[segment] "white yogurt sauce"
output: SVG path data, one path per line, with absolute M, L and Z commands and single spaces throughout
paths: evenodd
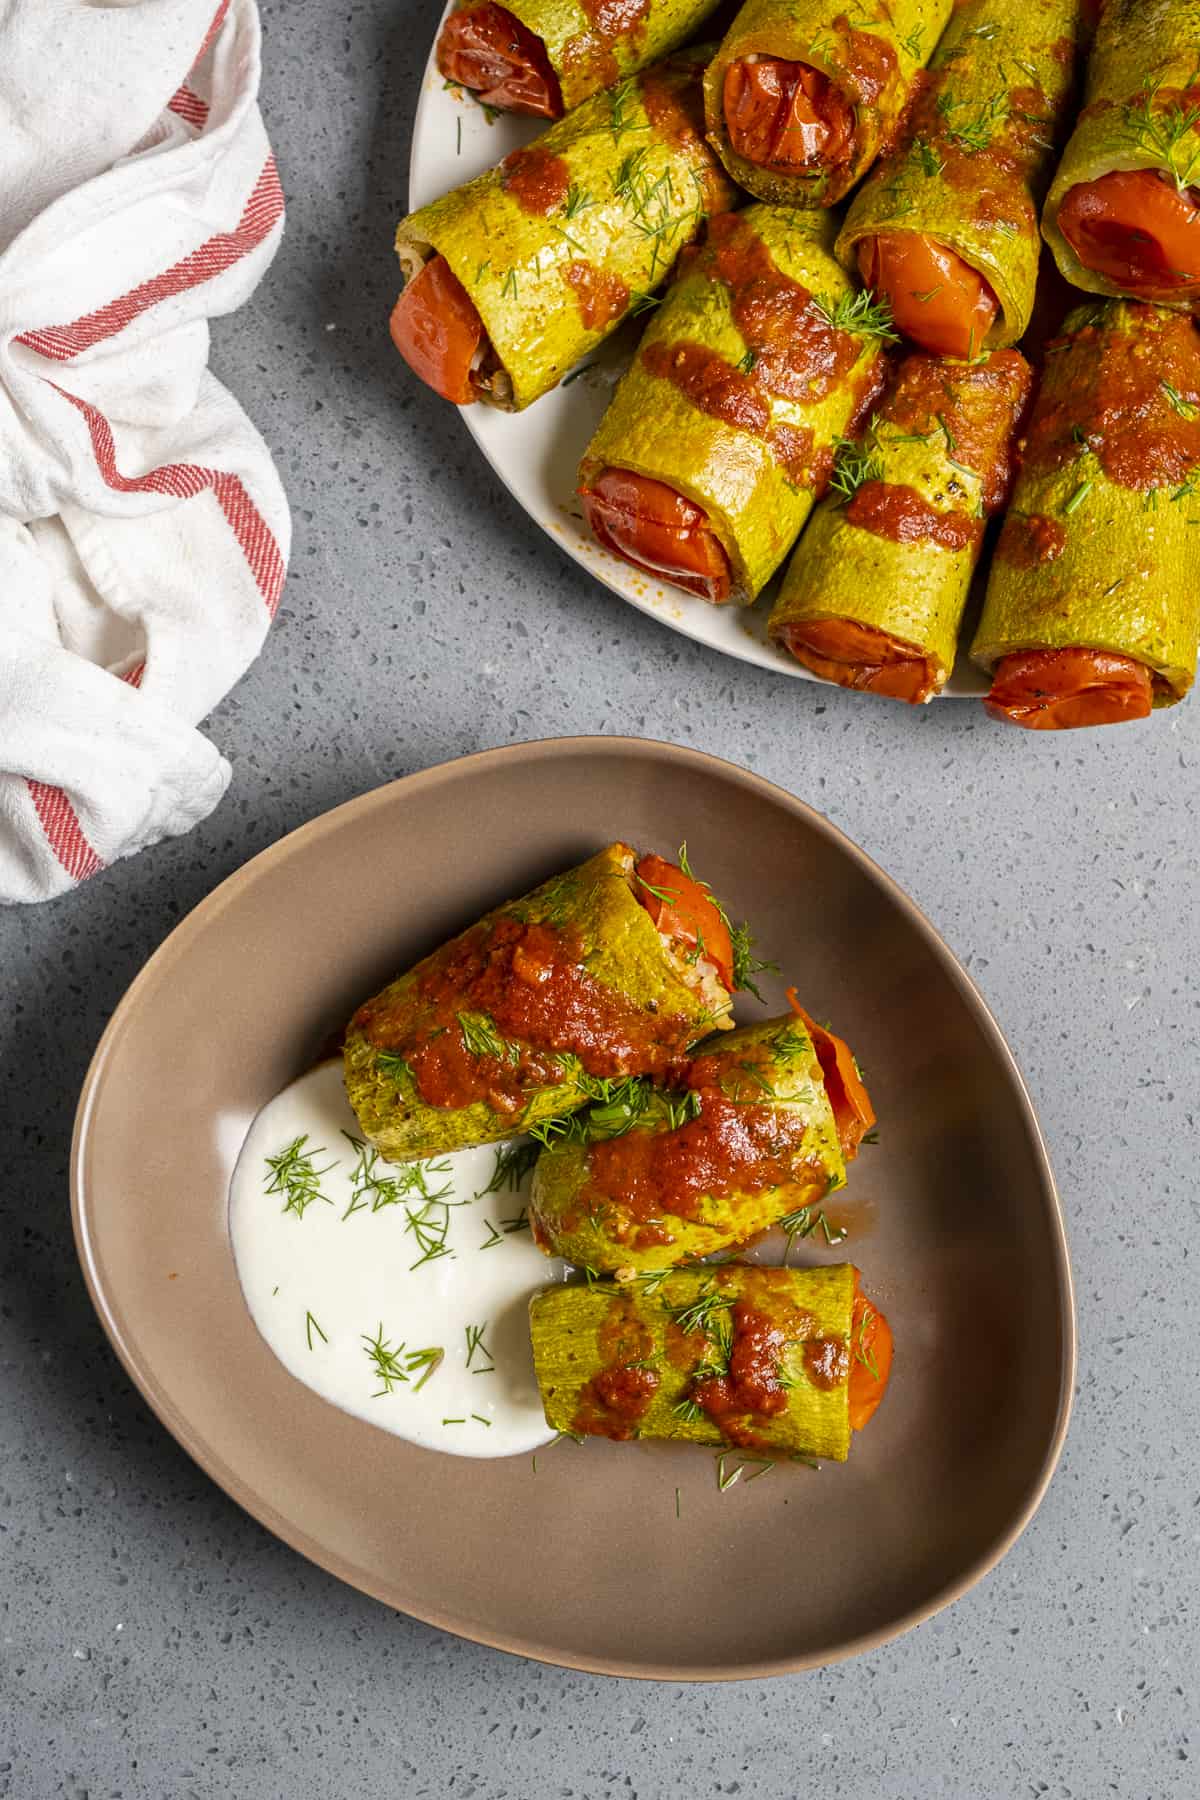
M 533 1369 L 526 1304 L 532 1291 L 563 1278 L 566 1265 L 541 1254 L 527 1229 L 510 1228 L 523 1212 L 530 1179 L 484 1194 L 504 1146 L 484 1146 L 416 1165 L 394 1166 L 347 1141 L 362 1136 L 344 1091 L 339 1060 L 322 1063 L 286 1088 L 258 1114 L 245 1140 L 231 1183 L 230 1230 L 239 1279 L 252 1317 L 266 1342 L 291 1374 L 336 1406 L 425 1447 L 467 1456 L 498 1457 L 534 1449 L 555 1435 L 545 1423 Z M 276 1178 L 268 1159 L 284 1155 L 303 1138 Z

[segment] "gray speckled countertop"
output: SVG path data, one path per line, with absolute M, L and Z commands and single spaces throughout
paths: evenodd
M 975 706 L 942 702 L 916 714 L 732 664 L 672 634 L 595 586 L 517 512 L 452 412 L 418 391 L 390 350 L 384 325 L 394 283 L 389 232 L 405 198 L 408 133 L 434 10 L 431 0 L 268 0 L 265 107 L 290 199 L 290 228 L 280 257 L 250 307 L 214 330 L 214 361 L 275 447 L 295 510 L 296 546 L 283 608 L 265 654 L 209 724 L 236 771 L 230 796 L 203 828 L 104 874 L 62 902 L 0 915 L 4 1148 L 0 1227 L 0 1794 L 18 1800 L 306 1800 L 430 1795 L 461 1800 L 624 1800 L 821 1793 L 825 1800 L 1163 1799 L 1200 1793 L 1200 1441 L 1191 1326 L 1200 1220 L 1194 1157 L 1200 989 L 1195 960 L 1200 701 L 1124 731 L 1039 737 L 991 727 Z M 1037 1519 L 1001 1567 L 958 1605 L 887 1649 L 821 1674 L 712 1689 L 615 1682 L 541 1667 L 445 1637 L 343 1587 L 271 1538 L 207 1480 L 150 1416 L 102 1339 L 74 1260 L 68 1215 L 67 1148 L 77 1089 L 104 1021 L 139 967 L 185 912 L 243 860 L 321 810 L 390 778 L 488 744 L 587 732 L 642 734 L 705 747 L 766 774 L 824 810 L 907 887 L 970 968 L 1008 1033 L 1041 1111 L 1071 1228 L 1081 1324 L 1079 1392 L 1066 1456 Z

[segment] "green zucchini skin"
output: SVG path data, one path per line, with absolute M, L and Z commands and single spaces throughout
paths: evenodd
M 598 33 L 587 10 L 575 0 L 505 0 L 506 9 L 543 42 L 550 64 L 558 78 L 565 111 L 572 110 L 600 89 L 609 88 L 664 56 L 691 37 L 715 9 L 720 0 L 651 0 L 616 33 Z
M 929 64 L 929 80 L 896 147 L 878 163 L 852 202 L 837 243 L 837 254 L 853 269 L 860 243 L 883 232 L 918 233 L 950 249 L 988 281 L 1001 309 L 979 350 L 1013 345 L 1024 334 L 1032 316 L 1040 247 L 1038 209 L 1051 177 L 1076 85 L 1076 52 L 1082 32 L 1084 0 L 969 0 L 955 11 Z
M 664 482 L 703 508 L 731 563 L 733 602 L 749 605 L 775 571 L 806 521 L 831 466 L 833 446 L 874 397 L 883 376 L 880 338 L 828 330 L 822 339 L 846 364 L 836 379 L 804 381 L 804 360 L 814 327 L 814 296 L 832 307 L 856 291 L 832 255 L 834 224 L 827 214 L 758 205 L 711 223 L 708 241 L 677 279 L 653 315 L 634 363 L 620 384 L 582 459 L 579 484 L 585 490 L 606 466 L 624 469 Z M 747 335 L 747 310 L 768 283 L 791 313 L 794 335 L 779 350 L 763 356 Z M 704 407 L 664 369 L 678 356 L 700 357 L 711 390 L 722 396 L 723 414 Z M 801 467 L 786 463 L 777 446 L 792 439 L 802 442 Z M 759 421 L 753 430 L 734 421 L 740 407 Z M 781 379 L 772 374 L 780 356 L 787 366 Z
M 410 215 L 397 227 L 396 248 L 407 276 L 416 273 L 431 251 L 443 256 L 479 313 L 495 353 L 511 384 L 511 408 L 521 410 L 557 384 L 578 361 L 621 324 L 638 298 L 664 283 L 680 250 L 698 235 L 706 217 L 733 204 L 733 190 L 703 138 L 699 111 L 701 73 L 710 48 L 682 52 L 608 92 L 598 93 L 495 168 Z M 517 174 L 536 155 L 554 179 L 545 186 L 550 211 L 530 211 L 520 201 Z
M 746 0 L 722 42 L 705 75 L 705 110 L 709 138 L 734 181 L 759 199 L 792 206 L 826 207 L 842 199 L 869 169 L 903 113 L 915 75 L 929 57 L 952 11 L 952 0 L 894 0 L 876 9 L 848 9 L 842 0 Z M 801 173 L 779 173 L 758 166 L 736 153 L 730 141 L 724 113 L 724 85 L 729 65 L 755 55 L 804 62 L 824 75 L 855 113 L 855 146 L 851 159 L 832 170 L 823 168 Z M 887 69 L 881 83 L 870 72 L 872 62 Z
M 897 367 L 893 382 L 860 447 L 871 474 L 848 502 L 835 491 L 821 503 L 793 555 L 768 624 L 771 638 L 786 645 L 791 629 L 808 622 L 842 618 L 881 632 L 928 660 L 936 693 L 954 666 L 959 628 L 982 547 L 985 518 L 1003 506 L 1009 492 L 1013 441 L 1032 386 L 1032 373 L 1020 353 L 1005 349 L 972 363 L 911 353 Z M 950 520 L 967 541 L 938 542 L 927 535 L 902 538 L 875 523 L 897 495 L 915 497 L 931 513 Z
M 1182 95 L 1194 94 L 1200 62 L 1200 0 L 1107 0 L 1101 13 L 1087 67 L 1085 100 L 1048 193 L 1042 217 L 1042 232 L 1064 277 L 1078 289 L 1115 297 L 1125 292 L 1108 278 L 1082 266 L 1057 224 L 1059 209 L 1071 188 L 1115 171 L 1147 169 L 1161 171 L 1184 185 L 1200 176 L 1200 117 L 1186 133 L 1170 129 L 1171 108 L 1180 109 Z M 1176 305 L 1185 310 L 1194 305 L 1194 296 L 1182 295 Z
M 603 989 L 623 998 L 645 1021 L 646 1040 L 623 1073 L 636 1074 L 680 1053 L 729 1016 L 728 1000 L 717 1015 L 684 980 L 633 888 L 634 852 L 618 842 L 518 900 L 504 904 L 404 974 L 359 1009 L 348 1027 L 343 1054 L 347 1094 L 365 1135 L 392 1163 L 410 1161 L 511 1137 L 544 1120 L 571 1112 L 588 1098 L 577 1062 L 542 1047 L 532 1075 L 522 1075 L 512 1106 L 502 1110 L 482 1097 L 462 1106 L 441 1106 L 424 1100 L 405 1055 L 439 1025 L 437 1004 L 422 987 L 475 942 L 490 943 L 499 922 L 551 926 L 578 941 L 580 967 Z M 502 1062 L 518 1060 L 521 1043 L 498 1035 Z M 464 1015 L 485 1029 L 495 1027 L 464 1001 Z
M 528 1206 L 533 1237 L 546 1252 L 599 1272 L 656 1270 L 747 1242 L 788 1214 L 815 1203 L 845 1182 L 845 1168 L 834 1118 L 812 1041 L 798 1018 L 791 1015 L 740 1028 L 697 1047 L 687 1081 L 667 1097 L 647 1084 L 643 1111 L 629 1130 L 608 1136 L 604 1116 L 594 1125 L 597 1108 L 578 1115 L 577 1127 L 543 1152 L 536 1166 Z M 782 1118 L 788 1135 L 780 1180 L 764 1184 L 761 1168 L 751 1186 L 740 1186 L 735 1175 L 710 1191 L 688 1196 L 687 1211 L 671 1210 L 661 1173 L 682 1166 L 712 1166 L 720 1151 L 722 1130 L 737 1132 L 752 1107 L 753 1123 L 765 1131 Z M 658 1200 L 650 1217 L 636 1203 L 638 1170 L 652 1175 Z M 679 1105 L 689 1092 L 696 1094 L 697 1115 Z M 616 1196 L 606 1192 L 605 1181 L 621 1190 Z
M 1030 422 L 1024 461 L 994 558 L 971 657 L 988 672 L 1010 653 L 1083 647 L 1135 658 L 1154 671 L 1156 705 L 1178 701 L 1193 683 L 1200 632 L 1200 584 L 1196 579 L 1200 516 L 1200 333 L 1186 315 L 1144 303 L 1110 301 L 1083 306 L 1068 316 L 1062 337 L 1049 346 L 1041 388 Z
M 530 1324 L 535 1370 L 548 1425 L 559 1431 L 616 1438 L 667 1439 L 713 1447 L 733 1445 L 746 1450 L 846 1461 L 850 1444 L 848 1383 L 856 1270 L 847 1264 L 802 1270 L 734 1265 L 677 1270 L 648 1291 L 636 1282 L 557 1286 L 532 1296 Z M 735 1392 L 733 1408 L 718 1419 L 690 1398 L 706 1377 L 698 1371 L 728 1367 L 730 1348 L 741 1363 L 750 1334 L 764 1322 L 775 1331 L 765 1373 L 784 1377 L 783 1409 L 764 1411 L 750 1388 Z M 829 1355 L 833 1382 L 814 1377 L 814 1351 Z M 689 1332 L 686 1308 L 702 1307 L 703 1327 Z

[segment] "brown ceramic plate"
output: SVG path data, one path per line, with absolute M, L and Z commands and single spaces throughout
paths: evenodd
M 870 861 L 812 809 L 756 776 L 694 751 L 632 740 L 582 738 L 486 752 L 397 782 L 328 813 L 257 857 L 201 904 L 148 963 L 113 1016 L 88 1074 L 78 1111 L 72 1165 L 76 1241 L 93 1299 L 118 1355 L 160 1418 L 190 1453 L 241 1505 L 304 1555 L 390 1605 L 477 1641 L 588 1670 L 671 1679 L 757 1676 L 818 1665 L 882 1643 L 954 1600 L 994 1565 L 1034 1513 L 1065 1438 L 1074 1363 L 1073 1301 L 1062 1218 L 1033 1110 L 1009 1051 L 977 992 L 925 919 Z M 711 1455 L 688 1447 L 591 1444 L 482 1463 L 424 1451 L 338 1411 L 291 1378 L 259 1338 L 241 1297 L 227 1234 L 227 1184 L 253 1114 L 308 1064 L 361 998 L 480 912 L 617 837 L 669 851 L 686 838 L 693 861 L 798 985 L 810 1010 L 836 1019 L 867 1065 L 882 1135 L 853 1168 L 846 1203 L 850 1253 L 892 1320 L 898 1348 L 890 1394 L 844 1467 L 781 1467 L 720 1492 Z

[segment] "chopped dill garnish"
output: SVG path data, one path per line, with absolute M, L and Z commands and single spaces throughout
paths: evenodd
M 921 292 L 913 291 L 911 297 L 921 304 L 927 304 L 931 301 L 942 291 L 944 284 L 940 283 L 929 290 Z
M 1079 484 L 1065 503 L 1063 509 L 1064 516 L 1072 516 L 1086 500 L 1093 490 L 1094 484 L 1093 480 L 1087 479 Z
M 399 1384 L 407 1384 L 408 1378 L 400 1360 L 404 1344 L 392 1347 L 384 1335 L 382 1321 L 374 1337 L 367 1334 L 361 1334 L 365 1350 L 381 1385 L 371 1397 L 381 1397 L 392 1393 Z
M 878 1127 L 864 1134 L 860 1141 L 862 1144 L 873 1145 L 877 1145 L 880 1140 Z
M 578 183 L 570 182 L 563 205 L 564 215 L 569 221 L 581 213 L 591 209 L 597 204 L 588 190 L 582 187 Z
M 661 1269 L 637 1271 L 629 1279 L 629 1285 L 637 1284 L 645 1297 L 652 1297 L 673 1272 L 669 1266 Z
M 494 1424 L 492 1420 L 476 1413 L 471 1413 L 471 1418 L 489 1428 Z
M 653 309 L 662 303 L 662 297 L 644 290 L 631 290 L 628 311 L 629 316 L 634 317 Z
M 925 29 L 923 25 L 917 25 L 907 36 L 899 39 L 900 45 L 914 61 L 919 63 L 922 59 L 922 41 Z
M 735 365 L 739 372 L 748 375 L 753 371 L 757 360 L 757 352 L 752 348 L 748 348 L 744 354 Z
M 1169 382 L 1162 380 L 1159 385 L 1166 395 L 1173 410 L 1183 418 L 1190 421 L 1195 418 L 1198 411 L 1196 403 L 1187 399 Z
M 1200 168 L 1200 134 L 1184 159 L 1185 140 L 1200 127 L 1200 102 L 1183 107 L 1177 99 L 1162 107 L 1156 105 L 1162 84 L 1158 81 L 1145 86 L 1138 98 L 1123 107 L 1122 122 L 1127 141 L 1132 148 L 1151 158 L 1169 175 L 1180 193 L 1192 185 Z M 1184 92 L 1191 92 L 1195 82 L 1193 75 L 1191 87 Z
M 443 1417 L 442 1422 L 443 1426 L 464 1423 L 467 1421 L 464 1415 L 459 1417 Z
M 866 337 L 877 337 L 883 342 L 893 343 L 900 341 L 894 325 L 890 303 L 883 297 L 876 297 L 871 289 L 867 288 L 843 294 L 834 301 L 827 295 L 814 295 L 812 303 L 819 315 L 830 328 Z
M 700 1422 L 704 1416 L 703 1410 L 694 1399 L 686 1397 L 672 1407 L 672 1414 L 682 1421 L 688 1423 Z
M 380 1052 L 375 1058 L 375 1067 L 378 1072 L 389 1076 L 398 1081 L 403 1076 L 408 1076 L 411 1080 L 411 1069 L 405 1057 L 393 1052 Z
M 333 1204 L 320 1190 L 320 1178 L 336 1166 L 336 1160 L 319 1169 L 314 1166 L 313 1157 L 326 1153 L 324 1145 L 308 1150 L 308 1134 L 301 1134 L 276 1155 L 265 1158 L 269 1173 L 265 1186 L 266 1194 L 283 1194 L 284 1200 L 283 1213 L 293 1212 L 300 1219 L 314 1201 L 320 1200 L 327 1204 Z
M 675 1515 L 677 1519 L 681 1517 L 680 1508 L 680 1488 L 676 1485 L 675 1492 Z
M 445 1352 L 443 1347 L 428 1347 L 421 1350 L 406 1353 L 405 1367 L 406 1373 L 410 1376 L 418 1370 L 423 1371 L 413 1387 L 413 1392 L 419 1392 L 436 1371 L 444 1359 Z
M 311 1311 L 306 1311 L 306 1336 L 308 1349 L 312 1352 L 313 1346 L 312 1334 L 314 1329 L 322 1342 L 328 1343 L 328 1338 Z
M 648 130 L 650 126 L 635 124 L 630 116 L 630 107 L 636 93 L 638 83 L 636 76 L 629 76 L 608 91 L 608 98 L 610 111 L 609 124 L 613 136 L 618 145 L 625 133 Z
M 549 1447 L 553 1448 L 565 1440 L 569 1440 L 579 1446 L 585 1442 L 585 1435 L 565 1430 L 560 1430 L 552 1441 Z
M 502 1038 L 491 1020 L 484 1014 L 456 1013 L 466 1050 L 472 1055 L 478 1057 L 492 1057 L 516 1066 L 520 1058 L 520 1047 Z
M 918 137 L 913 142 L 908 153 L 908 161 L 926 177 L 935 178 L 941 175 L 944 169 L 944 160 L 924 138 Z
M 1008 117 L 1009 97 L 1006 91 L 998 91 L 989 100 L 974 106 L 970 100 L 959 100 L 947 89 L 938 96 L 935 108 L 942 119 L 945 136 L 970 154 L 977 154 L 988 147 L 997 128 Z M 961 115 L 957 122 L 955 115 Z
M 854 1350 L 855 1359 L 867 1368 L 874 1380 L 879 1381 L 879 1371 L 873 1350 L 867 1343 L 867 1334 L 876 1316 L 873 1308 L 868 1302 L 864 1307 L 860 1318 Z
M 870 480 L 883 480 L 884 466 L 878 453 L 851 439 L 841 438 L 836 441 L 834 466 L 829 479 L 829 489 L 839 496 L 841 505 L 848 503 L 861 486 Z
M 722 1492 L 726 1491 L 739 1480 L 744 1465 L 739 1464 L 727 1473 L 726 1466 L 727 1453 L 721 1453 L 717 1459 L 716 1470 L 718 1489 Z
M 494 1369 L 495 1365 L 492 1353 L 484 1340 L 484 1333 L 489 1328 L 486 1319 L 482 1324 L 465 1326 L 465 1333 L 467 1354 L 466 1367 L 471 1371 L 476 1355 L 487 1360 L 486 1368 L 482 1365 L 473 1372 L 491 1373 Z
M 516 1191 L 537 1161 L 540 1147 L 535 1143 L 521 1143 L 499 1146 L 495 1152 L 495 1164 L 487 1184 L 473 1195 L 475 1200 L 504 1191 Z
M 504 276 L 501 292 L 503 297 L 516 299 L 518 295 L 518 276 L 515 268 L 510 268 Z

